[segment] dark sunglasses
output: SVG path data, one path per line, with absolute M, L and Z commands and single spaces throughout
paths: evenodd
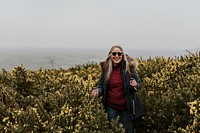
M 113 57 L 114 56 L 118 55 L 119 56 L 120 56 L 124 53 L 118 52 L 112 52 Z

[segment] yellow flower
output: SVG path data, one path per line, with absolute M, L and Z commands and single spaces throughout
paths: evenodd
M 6 122 L 9 118 L 10 117 L 5 117 L 3 120 L 3 122 Z

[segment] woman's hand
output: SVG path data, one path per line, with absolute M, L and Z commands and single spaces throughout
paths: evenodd
M 95 97 L 99 95 L 98 90 L 99 89 L 94 89 L 93 91 L 92 89 L 91 96 Z
M 130 86 L 133 88 L 137 86 L 138 85 L 135 79 L 131 78 L 130 82 Z

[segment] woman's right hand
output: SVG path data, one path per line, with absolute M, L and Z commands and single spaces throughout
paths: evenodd
M 91 96 L 95 97 L 99 95 L 98 90 L 99 89 L 94 89 L 93 91 L 92 89 Z

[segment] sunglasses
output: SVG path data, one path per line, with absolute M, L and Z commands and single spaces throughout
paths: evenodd
M 118 55 L 119 56 L 120 56 L 124 53 L 118 52 L 112 52 L 113 57 L 114 56 Z

